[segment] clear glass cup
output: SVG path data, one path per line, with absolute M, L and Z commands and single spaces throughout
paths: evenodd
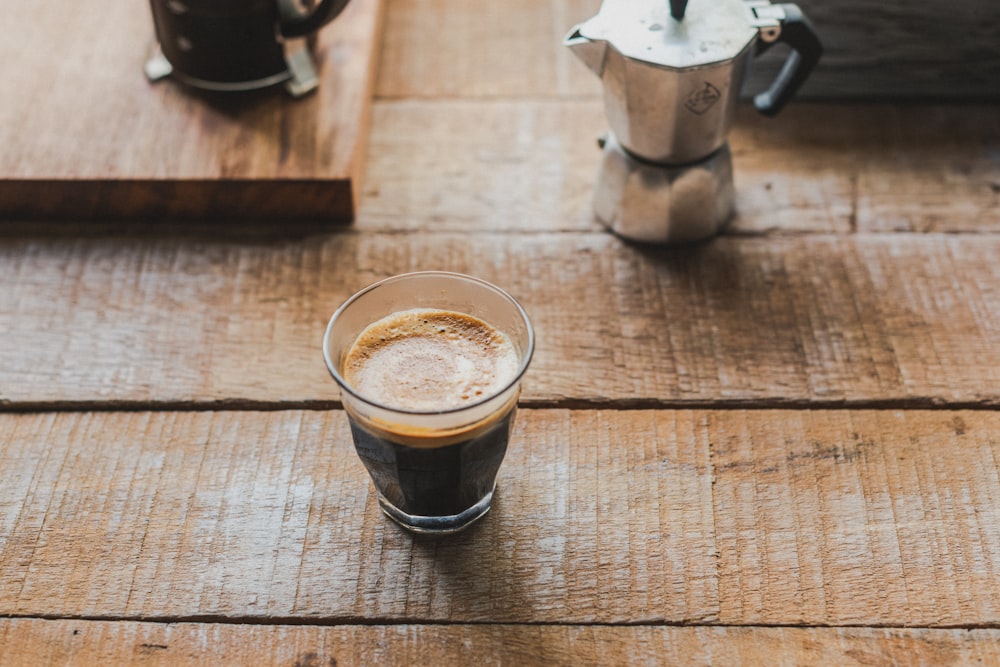
M 325 363 L 341 390 L 343 404 L 348 416 L 356 451 L 370 474 L 383 512 L 402 526 L 414 532 L 443 534 L 460 531 L 488 512 L 495 489 L 496 476 L 507 449 L 522 378 L 530 362 L 534 346 L 534 331 L 524 310 L 513 297 L 492 284 L 470 276 L 447 272 L 429 271 L 394 276 L 371 285 L 349 298 L 333 315 L 326 330 L 323 346 Z M 507 335 L 520 358 L 514 379 L 497 391 L 463 407 L 416 411 L 382 405 L 359 394 L 342 376 L 342 362 L 362 331 L 371 324 L 395 312 L 424 308 L 459 312 L 476 317 Z

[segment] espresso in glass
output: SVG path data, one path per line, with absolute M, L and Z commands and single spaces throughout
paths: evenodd
M 517 403 L 519 384 L 533 350 L 533 335 L 527 317 L 515 300 L 497 287 L 465 275 L 425 271 L 391 278 L 354 295 L 332 318 L 323 347 L 329 369 L 340 386 L 357 453 L 371 476 L 384 512 L 405 527 L 418 532 L 445 533 L 459 531 L 489 511 L 498 471 L 507 449 Z

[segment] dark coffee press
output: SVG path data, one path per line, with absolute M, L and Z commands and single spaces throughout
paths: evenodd
M 322 0 L 314 6 L 304 6 L 297 0 L 150 0 L 159 51 L 146 64 L 145 73 L 152 81 L 170 76 L 197 88 L 220 91 L 242 91 L 260 89 L 284 82 L 290 93 L 298 97 L 319 85 L 308 37 L 343 11 L 349 0 Z

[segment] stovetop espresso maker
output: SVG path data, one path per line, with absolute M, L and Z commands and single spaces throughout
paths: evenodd
M 732 159 L 726 139 L 751 53 L 761 53 L 776 43 L 786 43 L 791 50 L 771 87 L 753 98 L 757 111 L 768 116 L 778 113 L 807 78 L 822 54 L 821 44 L 809 21 L 795 4 L 772 4 L 767 0 L 691 0 L 625 0 L 604 0 L 597 15 L 573 28 L 563 42 L 602 80 L 605 112 L 612 131 L 599 141 L 603 151 L 593 204 L 596 216 L 615 233 L 633 240 L 658 243 L 692 242 L 714 236 L 731 217 L 734 206 Z

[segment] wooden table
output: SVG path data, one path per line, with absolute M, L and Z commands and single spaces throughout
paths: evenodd
M 599 156 L 594 139 L 605 127 L 597 81 L 558 44 L 567 27 L 593 13 L 596 2 L 389 1 L 359 218 L 352 227 L 5 223 L 0 243 L 0 664 L 272 664 L 303 667 L 359 665 L 881 664 L 998 663 L 1000 654 L 1000 119 L 997 106 L 795 104 L 774 121 L 742 108 L 732 136 L 739 214 L 723 237 L 694 247 L 658 248 L 626 244 L 595 223 L 588 208 Z M 539 341 L 493 511 L 467 532 L 448 538 L 412 538 L 382 517 L 319 351 L 323 329 L 333 309 L 358 288 L 393 273 L 434 268 L 474 273 L 515 293 L 534 320 Z

